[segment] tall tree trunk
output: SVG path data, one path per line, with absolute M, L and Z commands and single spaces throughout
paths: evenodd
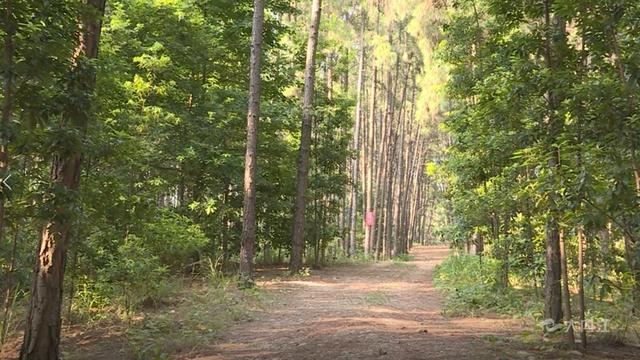
M 365 217 L 369 216 L 372 220 L 368 225 L 365 221 L 365 255 L 369 255 L 369 251 L 373 251 L 377 256 L 377 245 L 375 241 L 376 222 L 375 217 L 376 203 L 378 195 L 375 176 L 377 175 L 377 166 L 379 165 L 376 161 L 376 151 L 378 146 L 376 144 L 376 127 L 377 93 L 378 68 L 374 58 L 372 56 L 373 68 L 370 95 L 369 118 L 367 136 L 367 146 L 369 150 L 368 154 L 367 163 L 365 206 Z M 380 0 L 378 0 L 375 5 L 376 19 L 376 34 L 379 34 L 380 22 Z
M 261 61 L 261 50 L 263 34 L 264 12 L 264 0 L 254 0 L 254 10 L 252 30 L 252 38 L 250 68 L 250 79 L 249 100 L 247 122 L 247 141 L 245 159 L 243 217 L 242 240 L 240 254 L 240 261 L 239 274 L 243 279 L 252 279 L 253 252 L 256 236 L 256 184 L 257 128 L 260 115 Z
M 546 254 L 545 299 L 545 318 L 558 322 L 562 319 L 561 292 L 560 246 L 558 218 L 559 214 L 556 209 L 550 209 L 551 213 L 546 226 L 546 236 L 545 240 Z M 544 13 L 546 29 L 545 60 L 547 67 L 552 74 L 558 71 L 558 59 L 557 49 L 561 46 L 560 42 L 564 41 L 565 23 L 561 18 L 551 15 L 551 0 L 544 0 Z M 549 153 L 549 168 L 557 177 L 560 166 L 559 148 L 555 142 L 562 128 L 561 120 L 556 113 L 560 103 L 560 98 L 554 85 L 547 91 L 548 99 L 548 121 L 549 135 L 547 141 Z M 557 195 L 550 194 L 551 202 L 555 204 Z
M 396 180 L 394 181 L 395 187 L 393 191 L 393 217 L 392 238 L 395 243 L 396 254 L 404 254 L 406 247 L 402 238 L 402 228 L 401 230 L 402 216 L 401 207 L 405 207 L 402 203 L 402 192 L 406 189 L 402 189 L 405 184 L 405 175 L 406 169 L 404 160 L 405 154 L 406 112 L 406 104 L 409 70 L 408 68 L 404 77 L 403 88 L 400 103 L 400 110 L 398 114 L 398 121 L 399 127 L 396 138 L 395 153 L 394 161 L 396 165 Z
M 364 80 L 364 62 L 365 56 L 364 41 L 365 20 L 363 16 L 360 31 L 360 46 L 359 65 L 357 85 L 357 100 L 355 112 L 355 122 L 353 138 L 353 153 L 351 173 L 351 199 L 350 216 L 349 249 L 348 256 L 354 256 L 356 251 L 357 210 L 358 188 L 359 164 L 360 142 L 360 128 L 362 113 L 362 96 Z
M 297 171 L 293 226 L 292 247 L 290 270 L 292 273 L 296 273 L 301 269 L 304 244 L 306 193 L 308 182 L 312 124 L 313 96 L 314 92 L 316 51 L 318 40 L 318 36 L 320 21 L 322 0 L 313 0 L 311 11 L 311 22 L 307 46 L 305 70 L 305 79 L 303 103 L 302 128 Z
M 376 233 L 376 241 L 379 245 L 379 258 L 386 258 L 387 251 L 388 247 L 386 234 L 387 202 L 389 195 L 387 178 L 389 177 L 390 165 L 390 155 L 389 144 L 391 135 L 393 110 L 392 106 L 393 89 L 392 72 L 390 68 L 387 72 L 386 83 L 387 92 L 386 95 L 386 106 L 385 113 L 382 119 L 382 128 L 380 133 L 379 158 L 379 165 L 378 174 L 376 180 L 377 184 L 376 211 L 380 214 L 377 216 L 378 230 Z
M 70 204 L 57 204 L 55 213 L 43 227 L 37 250 L 31 291 L 23 342 L 20 355 L 21 360 L 41 360 L 45 359 L 58 360 L 60 356 L 61 309 L 68 234 L 73 215 Z M 78 129 L 81 134 L 85 134 L 89 119 L 87 108 L 90 104 L 89 94 L 93 92 L 95 85 L 95 74 L 92 67 L 81 63 L 97 57 L 101 28 L 101 18 L 104 13 L 105 0 L 86 0 L 86 4 L 98 17 L 86 18 L 81 24 L 79 42 L 74 55 L 70 88 L 77 89 L 87 95 L 85 99 L 68 104 L 65 119 L 61 126 Z M 68 152 L 54 154 L 51 175 L 51 181 L 55 187 L 60 187 L 70 192 L 77 192 L 79 184 L 82 154 L 80 149 L 72 149 Z
M 367 164 L 366 170 L 365 199 L 365 206 L 366 210 L 365 217 L 374 217 L 375 211 L 373 204 L 373 190 L 374 184 L 373 177 L 374 173 L 375 141 L 375 118 L 377 87 L 377 67 L 374 65 L 372 77 L 372 83 L 370 95 L 370 105 L 367 138 L 368 156 L 366 160 Z M 373 238 L 375 223 L 375 218 L 371 223 L 365 222 L 365 232 L 364 247 L 365 255 L 368 256 L 373 243 Z

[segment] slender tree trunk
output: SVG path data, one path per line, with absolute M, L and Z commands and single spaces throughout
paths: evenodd
M 260 92 L 261 82 L 260 78 L 261 68 L 261 53 L 264 17 L 264 0 L 254 0 L 254 10 L 252 30 L 249 101 L 247 121 L 247 141 L 245 159 L 243 217 L 242 240 L 240 254 L 240 265 L 239 270 L 241 278 L 248 279 L 252 278 L 253 252 L 256 236 L 256 183 L 257 130 L 260 114 Z
M 56 204 L 56 213 L 43 227 L 37 250 L 33 279 L 25 326 L 24 339 L 20 355 L 20 360 L 41 360 L 45 359 L 58 360 L 60 356 L 61 311 L 64 273 L 68 235 L 72 217 L 70 204 Z M 66 111 L 66 118 L 62 126 L 69 127 L 76 127 L 83 135 L 86 131 L 89 119 L 86 107 L 90 105 L 88 94 L 93 92 L 95 85 L 95 74 L 92 68 L 80 63 L 97 57 L 101 28 L 101 18 L 104 13 L 105 0 L 86 0 L 86 4 L 94 10 L 98 17 L 86 20 L 81 25 L 79 44 L 75 52 L 70 87 L 81 91 L 88 96 L 84 100 L 68 104 Z M 79 184 L 82 154 L 80 149 L 73 149 L 67 153 L 54 154 L 50 182 L 70 192 L 77 192 Z
M 374 185 L 373 178 L 374 173 L 375 139 L 375 118 L 377 87 L 377 67 L 374 65 L 372 77 L 372 83 L 370 97 L 370 105 L 367 138 L 368 153 L 369 155 L 366 160 L 367 164 L 366 182 L 365 187 L 366 192 L 365 197 L 365 205 L 366 211 L 365 216 L 370 216 L 375 214 L 375 209 L 373 203 L 373 189 Z M 375 224 L 375 220 L 370 224 L 365 223 L 365 236 L 364 243 L 365 255 L 368 256 L 373 243 L 373 237 Z
M 561 230 L 559 239 L 560 243 L 561 273 L 562 271 L 562 300 L 564 319 L 565 323 L 569 325 L 567 329 L 567 341 L 570 347 L 574 348 L 575 346 L 574 327 L 572 323 L 572 319 L 571 302 L 569 286 L 568 281 L 568 274 L 566 254 L 566 250 L 564 240 L 564 232 Z
M 296 273 L 301 269 L 304 244 L 306 195 L 308 182 L 310 150 L 311 142 L 313 101 L 315 74 L 316 52 L 320 21 L 322 0 L 313 0 L 311 11 L 311 22 L 307 46 L 305 70 L 305 79 L 303 105 L 302 127 L 296 181 L 296 190 L 294 212 L 294 224 L 292 240 L 292 249 L 290 267 L 291 273 Z
M 365 57 L 364 42 L 364 37 L 365 21 L 363 17 L 360 32 L 360 44 L 361 48 L 359 58 L 359 65 L 357 85 L 357 100 L 355 112 L 355 122 L 353 138 L 353 151 L 351 181 L 351 196 L 350 219 L 349 248 L 348 256 L 354 256 L 356 251 L 357 210 L 358 188 L 359 164 L 360 142 L 360 129 L 362 113 L 362 96 L 364 80 L 364 61 Z
M 387 195 L 386 186 L 386 182 L 388 167 L 388 144 L 389 134 L 391 126 L 389 118 L 389 112 L 391 88 L 391 72 L 389 69 L 386 81 L 387 93 L 387 101 L 385 114 L 382 118 L 381 131 L 380 131 L 378 151 L 378 170 L 376 178 L 376 196 L 374 200 L 377 214 L 376 218 L 377 228 L 378 229 L 375 233 L 376 241 L 378 248 L 378 259 L 383 258 L 385 253 L 386 246 L 384 242 L 385 241 L 386 207 Z
M 585 307 L 584 284 L 584 268 L 585 240 L 584 227 L 581 225 L 579 225 L 578 230 L 578 264 L 579 269 L 578 289 L 579 302 L 578 304 L 579 308 L 580 336 L 581 346 L 584 350 L 587 344 L 585 322 Z
M 229 213 L 229 198 L 231 195 L 231 188 L 230 179 L 225 177 L 223 181 L 224 181 L 224 186 L 222 204 L 223 211 L 221 233 L 222 262 L 221 267 L 223 271 L 227 268 L 230 256 L 229 251 L 229 242 L 231 230 L 231 221 Z M 212 248 L 217 249 L 215 246 Z

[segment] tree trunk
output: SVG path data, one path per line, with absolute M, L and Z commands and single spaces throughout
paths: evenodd
M 566 251 L 564 240 L 564 232 L 561 230 L 559 239 L 560 243 L 561 273 L 562 271 L 562 301 L 564 318 L 565 324 L 568 324 L 567 333 L 567 340 L 568 344 L 571 348 L 575 348 L 574 326 L 573 325 L 572 320 L 571 301 L 568 280 L 568 273 Z
M 43 227 L 37 250 L 34 272 L 23 342 L 20 355 L 21 360 L 46 359 L 56 360 L 60 358 L 59 346 L 60 342 L 62 294 L 68 235 L 73 216 L 70 204 L 56 204 L 56 212 Z M 90 106 L 88 95 L 93 92 L 95 85 L 95 74 L 92 68 L 79 63 L 97 57 L 101 28 L 101 17 L 104 13 L 105 0 L 87 0 L 86 4 L 94 10 L 98 17 L 83 21 L 78 45 L 74 55 L 70 88 L 77 88 L 87 94 L 87 98 L 67 105 L 65 121 L 60 126 L 77 128 L 81 134 L 85 133 L 89 120 L 88 111 L 84 106 Z M 72 149 L 69 153 L 54 154 L 51 175 L 51 182 L 69 192 L 76 192 L 79 186 L 82 154 L 80 149 Z
M 585 243 L 585 238 L 584 229 L 583 225 L 579 225 L 577 230 L 578 236 L 578 272 L 579 270 L 578 288 L 579 304 L 578 302 L 579 309 L 580 335 L 581 346 L 584 350 L 587 344 L 585 322 L 585 307 L 584 284 L 584 265 Z
M 351 173 L 351 197 L 349 238 L 349 256 L 354 256 L 356 251 L 357 215 L 358 182 L 359 170 L 360 135 L 360 128 L 362 113 L 362 96 L 364 80 L 364 37 L 365 21 L 363 17 L 360 32 L 360 44 L 361 48 L 359 58 L 359 65 L 357 85 L 357 100 L 355 112 L 355 121 L 353 139 L 353 153 Z
M 559 322 L 562 318 L 561 294 L 560 243 L 558 224 L 558 209 L 551 209 L 547 225 L 545 242 L 546 250 L 545 303 L 545 309 L 544 314 L 546 319 L 551 319 L 555 322 Z M 551 16 L 551 0 L 544 0 L 544 13 L 546 29 L 545 50 L 545 59 L 546 65 L 552 74 L 558 71 L 559 60 L 558 49 L 565 40 L 565 21 L 557 16 Z M 547 92 L 548 98 L 548 124 L 549 134 L 547 142 L 550 155 L 549 160 L 549 168 L 557 177 L 560 166 L 559 148 L 555 143 L 562 128 L 562 120 L 556 113 L 560 104 L 560 97 L 556 89 L 552 86 Z M 551 193 L 550 197 L 552 204 L 557 202 L 557 194 Z
M 365 206 L 366 210 L 365 217 L 375 213 L 375 209 L 373 205 L 373 192 L 374 184 L 373 177 L 374 173 L 375 141 L 375 118 L 377 87 L 377 67 L 374 66 L 373 71 L 370 98 L 370 105 L 368 127 L 367 136 L 368 156 L 366 160 L 367 166 L 365 189 Z M 365 255 L 368 256 L 369 252 L 373 245 L 373 240 L 375 225 L 375 219 L 371 224 L 365 223 L 365 232 L 364 247 Z
M 242 240 L 240 254 L 239 276 L 249 281 L 252 277 L 253 252 L 256 236 L 256 167 L 257 145 L 257 128 L 260 115 L 260 92 L 261 82 L 260 78 L 261 68 L 261 50 L 263 33 L 264 13 L 264 0 L 254 0 L 254 9 L 252 33 L 249 100 L 247 122 L 247 141 L 245 159 L 243 217 Z
M 307 46 L 305 70 L 305 79 L 303 103 L 302 128 L 296 179 L 296 189 L 294 209 L 294 224 L 292 240 L 292 249 L 290 267 L 291 273 L 296 273 L 302 268 L 302 259 L 304 244 L 306 193 L 308 182 L 312 124 L 313 97 L 314 91 L 316 52 L 321 12 L 321 4 L 322 0 L 313 0 L 311 11 L 311 22 Z

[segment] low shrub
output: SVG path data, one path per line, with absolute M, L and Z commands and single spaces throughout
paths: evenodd
M 436 287 L 442 291 L 445 296 L 444 313 L 448 315 L 476 315 L 488 312 L 516 316 L 524 316 L 536 318 L 541 317 L 541 301 L 528 289 L 518 289 L 499 286 L 496 280 L 496 275 L 500 266 L 500 262 L 494 259 L 468 255 L 452 255 L 436 268 L 434 279 Z

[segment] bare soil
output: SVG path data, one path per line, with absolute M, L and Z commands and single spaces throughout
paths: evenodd
M 211 347 L 212 355 L 195 357 L 200 360 L 241 359 L 316 359 L 320 360 L 359 359 L 544 359 L 550 358 L 627 359 L 640 358 L 640 351 L 630 347 L 594 349 L 587 354 L 558 350 L 551 347 L 526 344 L 519 340 L 523 331 L 537 331 L 534 324 L 524 321 L 497 317 L 451 318 L 441 315 L 442 297 L 434 287 L 432 279 L 434 268 L 450 253 L 446 247 L 415 247 L 412 251 L 413 259 L 408 262 L 386 262 L 334 267 L 319 271 L 301 280 L 265 281 L 259 285 L 270 291 L 279 293 L 280 300 L 257 316 L 254 321 L 238 324 L 226 331 L 221 341 Z

